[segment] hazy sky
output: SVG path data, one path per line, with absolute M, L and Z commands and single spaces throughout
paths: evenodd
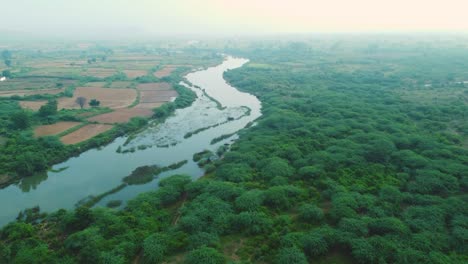
M 0 0 L 0 30 L 8 30 L 49 34 L 54 33 L 59 35 L 81 33 L 98 34 L 184 34 L 191 33 L 195 34 L 220 33 L 232 34 L 249 33 L 281 33 L 377 31 L 468 31 L 468 0 L 260 0 L 10 0 Z

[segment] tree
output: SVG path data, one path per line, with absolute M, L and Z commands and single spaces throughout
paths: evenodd
M 252 176 L 251 168 L 247 165 L 242 163 L 238 164 L 229 163 L 219 167 L 216 172 L 216 176 L 219 178 L 227 181 L 238 182 L 248 181 L 251 180 Z
M 7 67 L 11 67 L 12 61 L 10 59 L 6 59 L 5 61 L 4 59 L 4 62 Z
M 282 248 L 279 252 L 276 259 L 276 263 L 281 264 L 304 264 L 308 263 L 307 259 L 303 252 L 297 248 L 295 247 L 289 247 L 285 248 Z
M 20 111 L 13 114 L 12 113 L 11 119 L 12 125 L 14 129 L 24 130 L 31 126 L 31 119 L 29 115 L 26 111 Z
M 329 247 L 327 242 L 324 237 L 320 234 L 315 232 L 312 232 L 307 235 L 304 239 L 304 247 L 306 254 L 307 254 L 312 257 L 324 254 L 327 252 Z
M 188 254 L 185 260 L 185 263 L 190 264 L 220 264 L 225 263 L 225 261 L 224 256 L 215 249 L 208 247 L 204 246 L 200 248 L 192 251 Z
M 313 180 L 319 177 L 320 173 L 322 173 L 322 171 L 320 168 L 313 166 L 307 166 L 300 168 L 298 172 L 298 177 L 299 175 L 300 179 L 307 180 Z
M 259 210 L 259 209 L 262 204 L 264 200 L 264 196 L 263 191 L 257 190 L 259 189 L 253 189 L 255 190 L 251 190 L 244 193 L 235 200 L 235 205 L 238 210 L 243 211 L 255 211 Z
M 100 105 L 100 101 L 96 99 L 91 99 L 89 103 L 90 106 L 93 107 L 98 107 Z
M 16 162 L 15 166 L 17 174 L 23 176 L 28 176 L 32 175 L 36 172 L 42 171 L 46 169 L 47 165 L 46 161 L 42 155 L 33 152 L 27 151 L 16 156 Z
M 319 223 L 324 219 L 324 215 L 323 210 L 315 205 L 311 204 L 305 204 L 300 207 L 298 211 L 299 211 L 299 216 L 303 221 L 313 223 Z
M 2 58 L 5 60 L 10 59 L 12 58 L 12 54 L 11 51 L 7 50 L 3 50 L 5 51 L 2 51 Z
M 167 242 L 168 238 L 160 234 L 153 234 L 144 240 L 143 245 L 143 255 L 145 260 L 149 263 L 161 263 L 167 250 Z
M 264 161 L 264 166 L 262 166 L 261 171 L 261 175 L 266 179 L 271 179 L 277 176 L 288 178 L 294 174 L 294 168 L 291 167 L 286 160 L 277 157 L 273 157 Z
M 86 102 L 86 98 L 84 97 L 77 97 L 75 101 L 80 107 L 82 110 Z
M 48 117 L 57 114 L 57 110 L 58 106 L 57 100 L 53 99 L 50 99 L 46 104 L 40 107 L 39 112 L 39 116 L 44 117 Z
M 3 70 L 2 72 L 2 76 L 6 77 L 7 78 L 11 78 L 12 75 L 10 70 Z
M 238 215 L 232 217 L 232 224 L 234 229 L 249 234 L 254 234 L 252 235 L 258 234 L 265 233 L 271 229 L 273 224 L 271 218 L 263 212 L 242 212 Z

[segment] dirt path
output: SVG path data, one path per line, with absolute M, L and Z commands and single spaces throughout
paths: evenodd
M 172 223 L 173 226 L 177 225 L 178 222 L 180 218 L 181 214 L 179 209 L 183 207 L 187 199 L 187 194 L 185 191 L 182 197 L 182 201 L 181 205 L 177 208 L 176 207 L 176 211 L 177 209 L 175 217 Z

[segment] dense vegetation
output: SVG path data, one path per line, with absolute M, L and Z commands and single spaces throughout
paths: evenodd
M 468 187 L 468 91 L 463 82 L 468 79 L 468 49 L 459 46 L 435 47 L 429 42 L 407 42 L 397 39 L 386 42 L 355 44 L 351 40 L 314 43 L 257 44 L 250 48 L 228 50 L 233 53 L 252 59 L 246 67 L 226 73 L 226 78 L 235 86 L 258 96 L 263 104 L 263 115 L 256 125 L 242 132 L 239 139 L 222 159 L 214 162 L 216 169 L 201 180 L 192 183 L 189 176 L 177 175 L 161 180 L 157 191 L 142 194 L 128 203 L 124 210 L 78 208 L 73 211 L 62 210 L 45 216 L 36 209 L 25 211 L 17 221 L 4 227 L 0 235 L 0 263 L 148 263 L 176 262 L 195 263 L 223 263 L 230 261 L 241 263 L 331 263 L 466 263 L 468 251 L 468 208 L 466 191 Z

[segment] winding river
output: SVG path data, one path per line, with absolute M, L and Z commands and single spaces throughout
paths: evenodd
M 116 138 L 112 143 L 98 149 L 92 149 L 55 166 L 48 173 L 27 178 L 17 185 L 12 185 L 0 190 L 0 226 L 4 225 L 15 218 L 21 210 L 37 206 L 44 212 L 49 212 L 62 208 L 73 208 L 81 199 L 106 192 L 122 184 L 122 178 L 130 174 L 135 168 L 146 165 L 157 165 L 162 167 L 182 161 L 187 160 L 186 164 L 177 169 L 164 172 L 151 182 L 141 185 L 129 185 L 117 192 L 103 198 L 96 206 L 103 206 L 113 199 L 125 202 L 142 192 L 156 189 L 159 179 L 175 174 L 187 174 L 195 179 L 203 175 L 204 171 L 192 160 L 193 154 L 205 150 L 215 151 L 222 145 L 231 143 L 237 137 L 236 133 L 261 115 L 261 103 L 254 95 L 241 92 L 228 84 L 223 78 L 223 73 L 228 70 L 238 68 L 245 64 L 248 60 L 240 58 L 227 57 L 223 63 L 214 67 L 189 73 L 181 84 L 195 91 L 198 97 L 190 107 L 178 110 L 162 124 L 150 124 L 147 129 L 129 139 L 125 137 Z M 210 144 L 214 138 L 231 134 L 233 135 L 214 144 Z M 116 152 L 119 146 L 122 153 Z M 136 150 L 133 152 L 124 152 L 132 149 Z M 186 134 L 193 134 L 189 138 Z

